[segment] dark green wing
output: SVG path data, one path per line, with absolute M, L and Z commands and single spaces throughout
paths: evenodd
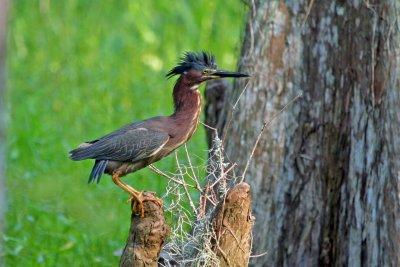
M 139 127 L 138 128 L 130 129 L 106 136 L 98 140 L 87 146 L 81 147 L 71 151 L 70 154 L 71 159 L 76 160 L 89 159 L 121 161 L 127 161 L 134 162 L 149 157 L 161 149 L 169 139 L 169 135 L 165 132 Z

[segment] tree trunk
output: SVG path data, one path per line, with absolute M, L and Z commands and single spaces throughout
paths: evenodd
M 400 171 L 400 110 L 399 91 L 397 87 L 396 58 L 398 31 L 396 20 L 396 0 L 344 1 L 300 1 L 296 0 L 278 1 L 250 1 L 250 10 L 240 64 L 240 69 L 253 75 L 233 115 L 231 125 L 226 125 L 226 152 L 230 160 L 239 164 L 239 170 L 243 171 L 263 122 L 269 120 L 297 95 L 302 94 L 302 98 L 290 105 L 266 131 L 261 138 L 246 175 L 246 180 L 252 188 L 256 221 L 254 232 L 253 253 L 268 253 L 253 260 L 254 266 L 315 266 L 319 265 L 340 266 L 400 266 L 400 223 L 399 184 L 398 176 Z M 245 81 L 239 81 L 233 90 L 226 90 L 223 117 L 228 118 L 232 106 L 245 86 Z
M 4 160 L 5 134 L 4 125 L 5 121 L 4 114 L 5 110 L 4 105 L 5 77 L 5 69 L 6 31 L 6 14 L 8 9 L 7 0 L 0 0 L 0 233 L 2 232 L 3 226 L 4 215 L 5 207 L 4 168 Z M 2 241 L 0 241 L 0 255 L 2 252 Z M 0 258 L 0 266 L 1 264 L 1 260 Z

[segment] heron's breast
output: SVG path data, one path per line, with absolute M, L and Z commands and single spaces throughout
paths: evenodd
M 199 122 L 199 119 L 200 109 L 194 118 L 186 123 L 185 127 L 181 127 L 180 130 L 178 130 L 176 135 L 172 138 L 170 140 L 169 144 L 166 145 L 172 148 L 175 149 L 179 147 L 185 143 L 192 137 L 196 130 Z

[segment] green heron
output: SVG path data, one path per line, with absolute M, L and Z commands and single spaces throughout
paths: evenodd
M 200 84 L 208 80 L 229 77 L 237 78 L 242 77 L 249 77 L 247 74 L 218 70 L 213 55 L 203 52 L 187 52 L 181 59 L 180 63 L 166 74 L 168 78 L 179 75 L 173 90 L 174 113 L 169 116 L 160 116 L 129 124 L 117 130 L 98 139 L 84 143 L 70 152 L 70 158 L 76 161 L 88 159 L 94 159 L 95 163 L 90 174 L 89 182 L 99 182 L 103 173 L 111 175 L 114 183 L 131 195 L 131 199 L 143 217 L 143 201 L 150 200 L 162 205 L 159 199 L 146 199 L 142 192 L 138 191 L 121 181 L 121 177 L 145 167 L 161 159 L 189 140 L 197 128 L 201 107 L 201 97 L 198 89 Z

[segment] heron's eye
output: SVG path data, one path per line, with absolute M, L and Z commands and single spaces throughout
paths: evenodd
M 209 69 L 205 69 L 201 72 L 203 72 L 203 74 L 209 74 L 211 71 Z

